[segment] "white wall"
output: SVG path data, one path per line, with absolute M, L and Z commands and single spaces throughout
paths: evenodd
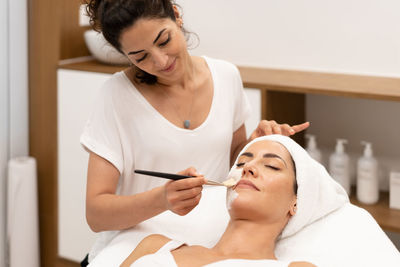
M 0 60 L 0 267 L 6 267 L 5 258 L 5 248 L 6 206 L 6 165 L 9 157 L 8 130 L 9 126 L 8 121 L 8 58 L 8 22 L 7 1 L 0 1 L 0 58 L 3 60 Z
M 8 0 L 9 6 L 9 60 L 9 83 L 10 93 L 9 97 L 10 105 L 9 104 L 10 112 L 9 114 L 10 118 L 10 157 L 27 156 L 29 152 L 29 147 L 28 142 L 29 138 L 28 113 L 28 29 L 27 31 L 28 23 L 28 19 L 27 0 Z
M 28 155 L 28 85 L 27 28 L 27 1 L 21 0 L 9 0 L 5 1 L 0 1 L 0 100 L 0 267 L 6 266 L 6 236 L 5 232 L 6 222 L 6 169 L 8 160 L 12 157 Z
M 194 50 L 195 54 L 212 56 L 227 59 L 237 64 L 242 65 L 296 69 L 304 69 L 334 72 L 344 72 L 394 76 L 400 76 L 400 17 L 397 13 L 400 9 L 400 0 L 340 0 L 332 1 L 310 0 L 232 0 L 228 1 L 222 0 L 177 0 L 183 9 L 183 15 L 185 26 L 200 36 L 200 46 Z
M 400 0 L 340 0 L 332 1 L 310 0 L 229 0 L 177 0 L 182 8 L 185 27 L 199 35 L 200 45 L 191 52 L 196 55 L 206 55 L 228 60 L 238 65 L 330 72 L 362 74 L 381 76 L 400 77 Z M 323 150 L 330 152 L 333 148 L 334 140 L 339 137 L 348 138 L 350 142 L 349 149 L 353 156 L 358 156 L 361 150 L 359 141 L 363 140 L 372 141 L 381 164 L 384 168 L 383 179 L 387 179 L 387 171 L 400 167 L 400 102 L 379 101 L 350 98 L 306 95 L 306 117 L 312 122 L 309 132 L 316 133 Z M 392 237 L 400 248 L 399 238 Z M 381 186 L 385 189 L 385 180 Z

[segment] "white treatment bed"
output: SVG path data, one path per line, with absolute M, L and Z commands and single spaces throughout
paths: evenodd
M 310 224 L 294 235 L 278 241 L 276 251 L 277 259 L 288 260 L 305 260 L 311 262 L 320 267 L 341 267 L 350 266 L 375 267 L 379 266 L 390 267 L 400 267 L 400 253 L 368 212 L 351 204 L 347 203 L 341 208 Z M 129 230 L 119 232 L 111 241 L 90 263 L 89 267 L 112 266 L 118 266 L 131 252 L 144 237 L 153 233 L 163 234 L 171 238 L 184 241 L 189 244 L 198 244 L 210 247 L 215 244 L 224 230 L 229 218 L 226 208 L 225 201 L 226 188 L 208 187 L 203 192 L 203 196 L 199 206 L 186 216 L 181 217 L 169 212 L 165 212 Z M 194 218 L 201 218 L 199 221 Z

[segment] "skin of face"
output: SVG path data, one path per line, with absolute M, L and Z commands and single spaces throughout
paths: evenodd
M 182 21 L 179 17 L 174 21 L 169 18 L 162 19 L 154 18 L 143 18 L 139 20 L 122 32 L 120 39 L 121 49 L 128 57 L 134 65 L 146 72 L 158 77 L 159 82 L 173 82 L 179 79 L 183 75 L 185 67 L 189 57 L 186 41 L 183 33 L 180 27 Z
M 276 223 L 285 225 L 290 217 L 295 213 L 293 208 L 296 203 L 296 196 L 293 189 L 295 179 L 294 166 L 290 154 L 284 146 L 276 142 L 265 140 L 252 144 L 244 153 L 240 155 L 236 167 L 242 169 L 242 175 L 241 179 L 234 189 L 238 193 L 238 197 L 233 201 L 230 211 L 231 219 L 250 219 L 258 221 L 264 221 L 268 223 Z

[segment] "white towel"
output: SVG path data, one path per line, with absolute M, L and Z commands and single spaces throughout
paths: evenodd
M 343 206 L 344 204 L 349 202 L 349 199 L 344 188 L 333 179 L 322 165 L 309 156 L 309 155 L 302 147 L 289 137 L 278 135 L 270 135 L 257 138 L 252 141 L 243 148 L 239 155 L 246 151 L 249 146 L 258 141 L 266 140 L 275 141 L 285 146 L 291 155 L 296 165 L 296 177 L 298 186 L 297 199 L 297 212 L 289 221 L 282 233 L 280 238 L 284 239 L 296 233 L 306 226 Z M 231 173 L 236 168 L 237 158 L 235 163 L 231 170 Z
M 400 254 L 396 248 L 371 215 L 365 210 L 348 203 L 342 207 L 307 226 L 297 233 L 290 237 L 278 241 L 275 251 L 275 255 L 279 260 L 294 261 L 309 261 L 319 267 L 341 267 L 345 266 L 360 267 L 400 267 Z

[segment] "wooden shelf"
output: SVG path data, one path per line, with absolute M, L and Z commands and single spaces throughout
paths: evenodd
M 245 87 L 264 89 L 272 91 L 297 93 L 306 94 L 305 93 L 367 98 L 396 101 L 400 101 L 400 78 L 370 76 L 342 74 L 301 71 L 277 69 L 258 68 L 250 67 L 242 67 L 238 66 Z M 111 74 L 126 68 L 128 66 L 116 66 L 103 64 L 95 60 L 89 60 L 81 62 L 59 65 L 59 68 L 92 72 L 109 73 Z
M 350 197 L 351 203 L 362 208 L 366 209 L 375 219 L 381 227 L 385 230 L 393 232 L 400 233 L 400 210 L 390 209 L 389 206 L 389 192 L 381 192 L 380 195 L 379 202 L 375 204 L 371 205 L 362 204 L 356 199 L 355 190 L 354 190 Z

